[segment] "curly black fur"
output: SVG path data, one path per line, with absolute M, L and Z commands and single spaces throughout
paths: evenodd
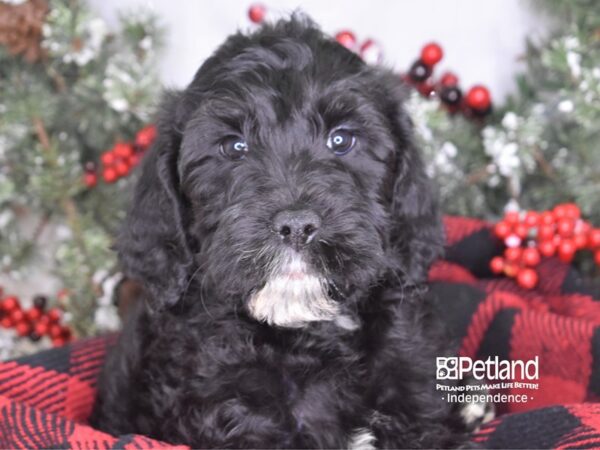
M 403 108 L 404 91 L 396 74 L 365 65 L 360 58 L 325 36 L 306 19 L 295 18 L 265 26 L 251 35 L 237 34 L 229 38 L 201 67 L 187 90 L 168 94 L 158 121 L 158 138 L 145 161 L 131 209 L 117 244 L 125 274 L 144 283 L 147 301 L 133 314 L 107 364 L 92 422 L 112 434 L 139 433 L 166 441 L 204 448 L 342 448 L 359 444 L 380 447 L 442 447 L 459 445 L 465 440 L 448 405 L 435 390 L 435 356 L 445 355 L 445 338 L 423 297 L 427 268 L 442 251 L 443 235 L 437 204 L 413 140 L 411 123 Z M 249 314 L 248 300 L 269 281 L 274 259 L 288 248 L 271 226 L 277 212 L 301 208 L 317 213 L 321 222 L 315 239 L 295 253 L 326 282 L 328 300 L 336 304 L 336 320 L 314 320 L 291 328 L 262 322 Z M 343 157 L 334 155 L 325 144 L 330 130 L 342 126 L 354 132 L 356 147 Z M 218 152 L 223 137 L 242 136 L 248 144 L 246 159 L 231 162 Z

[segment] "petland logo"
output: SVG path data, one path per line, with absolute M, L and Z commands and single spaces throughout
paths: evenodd
M 437 357 L 436 359 L 438 380 L 461 380 L 468 376 L 475 378 L 476 380 L 501 381 L 518 379 L 525 380 L 538 380 L 539 374 L 539 356 L 527 361 L 517 360 L 500 360 L 497 356 L 493 358 L 489 356 L 485 361 L 481 360 L 474 360 L 469 357 Z

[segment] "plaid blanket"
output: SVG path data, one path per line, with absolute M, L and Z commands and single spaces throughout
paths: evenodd
M 430 271 L 431 295 L 447 319 L 455 338 L 460 342 L 460 355 L 481 359 L 491 356 L 527 360 L 539 355 L 539 390 L 533 392 L 519 388 L 501 392 L 515 394 L 522 393 L 532 397 L 527 403 L 498 404 L 499 417 L 486 425 L 473 436 L 473 440 L 488 448 L 600 448 L 600 404 L 594 403 L 600 394 L 600 291 L 584 283 L 572 268 L 554 259 L 545 260 L 539 267 L 540 283 L 534 291 L 521 290 L 511 279 L 493 277 L 488 268 L 489 259 L 502 250 L 491 234 L 489 224 L 472 219 L 445 217 L 448 246 L 445 259 L 436 263 Z M 115 340 L 115 335 L 78 341 L 71 345 L 0 364 L 0 448 L 131 448 L 177 448 L 140 435 L 112 436 L 85 425 L 93 404 L 97 378 L 105 353 Z

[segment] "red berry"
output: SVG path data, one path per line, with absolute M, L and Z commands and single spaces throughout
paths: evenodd
M 5 316 L 0 319 L 0 325 L 5 328 L 11 328 L 13 325 L 13 323 L 9 316 Z
M 504 221 L 499 221 L 494 227 L 494 233 L 498 238 L 503 239 L 504 239 L 510 235 L 511 231 L 511 227 L 508 223 Z
M 43 323 L 47 325 L 50 323 L 50 320 L 48 316 L 47 315 L 43 315 L 38 321 L 38 323 Z
M 504 253 L 504 255 L 507 261 L 512 262 L 518 262 L 521 257 L 522 253 L 522 249 L 519 247 L 514 247 L 512 248 L 507 248 Z
M 491 105 L 491 97 L 489 92 L 487 88 L 481 85 L 476 85 L 469 90 L 466 95 L 466 102 L 469 107 L 475 110 L 479 111 L 483 111 L 488 109 Z
M 250 7 L 248 11 L 248 16 L 250 20 L 254 23 L 259 23 L 263 22 L 264 19 L 266 14 L 266 9 L 264 5 L 260 4 L 255 4 L 251 6 Z
M 42 316 L 42 312 L 43 311 L 38 308 L 33 307 L 33 308 L 28 309 L 25 314 L 27 319 L 30 321 L 34 322 L 38 320 Z
M 70 328 L 66 327 L 63 327 L 62 330 L 62 337 L 67 341 L 69 341 L 70 340 L 72 336 L 72 332 Z
M 152 125 L 148 125 L 142 129 L 136 134 L 135 143 L 138 147 L 145 149 L 151 145 L 155 138 L 157 133 L 156 128 Z
M 558 221 L 557 226 L 557 230 L 559 234 L 563 237 L 571 237 L 573 234 L 575 228 L 575 224 L 572 219 L 567 218 L 563 218 Z
M 529 227 L 536 227 L 539 223 L 540 219 L 540 215 L 537 212 L 533 211 L 528 211 L 526 214 L 524 222 Z
M 592 229 L 591 225 L 587 222 L 580 219 L 578 219 L 577 221 L 576 219 L 575 233 L 578 234 L 578 233 L 585 234 L 589 233 Z
M 504 219 L 507 223 L 511 225 L 515 225 L 520 222 L 520 217 L 518 212 L 514 211 L 510 211 L 505 213 Z
M 127 160 L 128 165 L 132 168 L 138 165 L 143 155 L 140 153 L 134 153 L 134 154 L 130 156 Z
M 499 256 L 495 256 L 497 257 L 492 258 L 490 262 L 490 268 L 493 273 L 499 274 L 503 272 L 504 268 L 504 259 Z
M 117 142 L 113 148 L 113 153 L 117 156 L 121 158 L 126 158 L 133 154 L 133 148 L 131 144 L 130 143 L 122 142 Z
M 564 205 L 564 206 L 566 210 L 566 216 L 571 219 L 575 220 L 580 218 L 581 216 L 581 212 L 578 206 L 574 203 L 568 203 Z
M 90 188 L 96 186 L 97 182 L 97 177 L 96 173 L 92 172 L 86 172 L 84 175 L 84 184 L 88 187 Z
M 17 297 L 12 296 L 8 296 L 10 297 L 7 297 L 3 300 L 1 305 L 1 309 L 5 311 L 10 312 L 16 309 L 20 309 L 20 303 Z
M 118 176 L 118 175 L 115 169 L 111 168 L 108 168 L 104 170 L 103 175 L 104 180 L 108 183 L 112 183 L 117 180 Z
M 588 244 L 591 248 L 595 248 L 600 247 L 600 229 L 592 229 L 588 234 Z
M 517 283 L 522 287 L 526 289 L 531 289 L 535 287 L 538 281 L 538 276 L 537 272 L 533 269 L 529 268 L 521 269 L 517 275 Z
M 54 323 L 59 321 L 61 317 L 61 313 L 58 309 L 55 308 L 51 309 L 46 313 L 46 317 L 47 317 L 49 322 Z
M 56 338 L 62 335 L 62 328 L 59 324 L 55 323 L 50 325 L 48 331 L 48 335 L 52 338 Z
M 39 335 L 39 336 L 43 336 L 47 334 L 49 330 L 49 327 L 47 323 L 39 322 L 35 324 L 34 329 L 35 333 Z
M 546 211 L 540 214 L 540 222 L 541 224 L 550 225 L 554 224 L 555 220 L 553 214 L 550 212 Z
M 542 255 L 546 257 L 550 257 L 554 255 L 556 248 L 552 240 L 546 240 L 539 243 L 538 246 L 539 251 Z
M 22 321 L 26 319 L 25 313 L 23 310 L 19 309 L 15 309 L 11 312 L 10 313 L 10 317 L 14 324 Z
M 458 85 L 459 80 L 457 76 L 453 73 L 451 72 L 447 72 L 442 75 L 442 76 L 440 80 L 440 84 L 445 87 L 453 87 Z
M 518 266 L 514 264 L 505 264 L 504 272 L 506 276 L 510 277 L 514 277 L 518 274 L 519 270 Z
M 352 50 L 356 47 L 356 39 L 355 34 L 348 30 L 344 30 L 339 32 L 335 36 L 336 41 L 345 47 Z
M 514 230 L 515 234 L 521 238 L 522 239 L 526 238 L 528 234 L 528 226 L 523 223 L 519 223 L 515 225 Z
M 586 247 L 588 242 L 586 234 L 580 233 L 582 234 L 575 234 L 573 238 L 573 240 L 577 249 L 582 249 Z
M 596 250 L 594 254 L 594 260 L 596 264 L 596 265 L 600 266 L 600 250 Z
M 554 226 L 552 225 L 547 224 L 543 224 L 538 227 L 538 233 L 537 240 L 541 242 L 542 241 L 550 240 L 554 237 L 555 233 Z
M 539 264 L 541 260 L 540 254 L 537 248 L 531 247 L 523 250 L 522 256 L 522 260 L 525 265 L 533 267 Z
M 66 344 L 66 339 L 61 336 L 52 339 L 52 343 L 54 347 L 60 347 Z
M 22 337 L 29 335 L 31 331 L 31 326 L 28 322 L 24 321 L 19 321 L 21 322 L 16 322 L 15 329 L 18 335 Z
M 115 164 L 114 168 L 116 172 L 119 176 L 124 176 L 128 174 L 130 169 L 129 165 L 125 162 L 121 160 Z
M 567 263 L 572 261 L 573 258 L 576 251 L 576 247 L 573 241 L 569 239 L 564 239 L 566 240 L 562 240 L 558 246 L 558 253 L 559 257 L 562 261 Z
M 561 204 L 556 206 L 555 207 L 552 212 L 556 221 L 567 217 L 567 209 L 566 205 Z
M 109 166 L 113 164 L 114 164 L 115 160 L 116 160 L 116 156 L 113 152 L 109 151 L 105 152 L 101 155 L 101 160 L 104 166 Z
M 430 82 L 426 80 L 426 81 L 422 82 L 417 85 L 417 89 L 422 96 L 427 97 L 431 96 L 435 89 L 435 86 Z
M 423 63 L 429 66 L 433 66 L 439 62 L 443 57 L 443 50 L 438 44 L 434 43 L 429 43 L 422 48 L 421 55 L 421 59 Z

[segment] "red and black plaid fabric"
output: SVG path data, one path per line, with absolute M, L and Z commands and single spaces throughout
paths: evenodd
M 457 217 L 445 217 L 448 246 L 445 259 L 436 263 L 430 272 L 431 294 L 447 319 L 455 338 L 460 342 L 460 355 L 481 359 L 497 356 L 501 358 L 527 360 L 539 355 L 539 391 L 521 391 L 533 398 L 527 403 L 498 405 L 499 417 L 482 428 L 472 439 L 489 448 L 600 448 L 600 404 L 594 403 L 600 395 L 600 290 L 586 285 L 570 267 L 555 260 L 546 260 L 539 266 L 540 284 L 534 291 L 521 290 L 512 280 L 492 276 L 488 268 L 489 259 L 502 251 L 485 222 Z M 114 342 L 114 336 L 77 341 L 71 345 L 0 364 L 0 448 L 131 448 L 176 448 L 140 435 L 112 436 L 94 429 L 86 424 L 94 399 L 97 377 L 106 351 Z M 519 394 L 520 390 L 501 392 Z

